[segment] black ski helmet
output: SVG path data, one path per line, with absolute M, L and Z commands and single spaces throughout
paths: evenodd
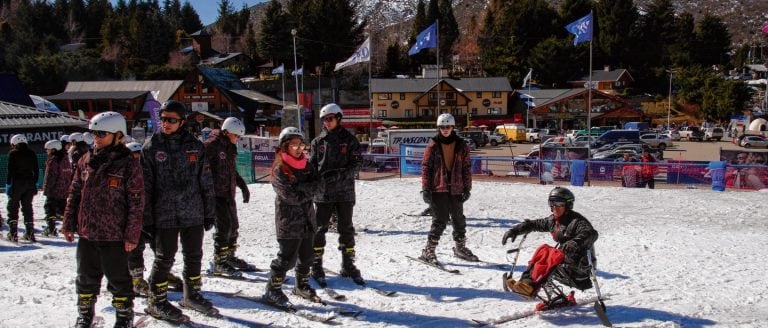
M 558 186 L 553 189 L 549 194 L 548 200 L 550 208 L 556 204 L 565 204 L 567 210 L 572 210 L 575 200 L 575 196 L 571 191 L 566 188 Z
M 186 117 L 186 106 L 182 103 L 178 101 L 173 100 L 169 100 L 162 104 L 160 108 L 159 113 L 161 113 L 165 111 L 177 113 L 181 119 L 185 119 Z

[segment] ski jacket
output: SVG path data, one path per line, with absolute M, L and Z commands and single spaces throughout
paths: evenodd
M 73 172 L 80 159 L 87 153 L 91 153 L 86 142 L 81 141 L 75 143 L 69 150 L 69 155 L 70 163 Z
M 166 135 L 162 133 L 156 133 L 143 146 L 141 159 L 144 175 L 147 204 L 144 210 L 145 225 L 160 228 L 182 228 L 202 225 L 205 218 L 215 218 L 215 200 L 209 162 L 204 157 L 204 145 L 187 131 L 180 129 L 177 133 Z
M 314 235 L 317 229 L 313 197 L 318 187 L 318 176 L 313 166 L 308 163 L 304 169 L 297 169 L 281 161 L 273 167 L 271 183 L 276 194 L 275 203 L 275 223 L 277 239 L 303 239 Z
M 644 179 L 648 179 L 654 177 L 656 173 L 657 169 L 657 165 L 643 165 L 641 170 L 641 174 Z M 641 161 L 642 162 L 656 162 L 656 161 L 652 156 L 648 155 L 646 156 L 642 156 Z
M 9 152 L 8 159 L 8 171 L 6 184 L 11 185 L 12 197 L 21 195 L 31 189 L 35 190 L 37 182 L 39 178 L 39 168 L 36 154 L 25 144 L 20 144 Z
M 320 176 L 320 187 L 313 200 L 320 203 L 339 202 L 356 202 L 355 187 L 355 178 L 362 164 L 359 142 L 349 131 L 340 126 L 332 131 L 323 130 L 311 143 L 310 165 L 314 167 Z
M 66 232 L 77 232 L 80 237 L 93 241 L 126 241 L 137 244 L 139 239 L 143 222 L 144 196 L 144 185 L 141 165 L 139 160 L 131 157 L 129 149 L 121 144 L 106 148 L 94 154 L 86 153 L 77 164 L 69 191 L 63 222 L 62 230 Z
M 434 192 L 447 192 L 453 195 L 460 195 L 465 191 L 471 191 L 472 186 L 471 165 L 469 150 L 465 143 L 459 137 L 453 137 L 454 147 L 453 168 L 451 172 L 446 166 L 442 149 L 437 135 L 429 141 L 424 153 L 421 166 L 422 170 L 421 178 L 422 190 L 428 190 Z
M 563 244 L 569 241 L 574 241 L 578 245 L 578 249 L 575 253 L 571 254 L 566 253 L 565 264 L 577 264 L 581 266 L 588 266 L 588 260 L 586 257 L 586 251 L 591 249 L 598 237 L 598 233 L 587 219 L 576 211 L 569 210 L 557 221 L 552 214 L 547 218 L 535 220 L 527 220 L 519 226 L 518 234 L 526 234 L 532 231 L 545 232 L 550 232 L 554 241 L 558 243 L 558 249 L 562 249 Z
M 46 164 L 46 169 L 43 183 L 44 195 L 48 197 L 60 199 L 66 199 L 72 178 L 72 169 L 68 158 L 63 150 L 58 150 L 48 157 Z
M 215 196 L 224 198 L 235 199 L 236 187 L 245 183 L 236 170 L 237 146 L 231 143 L 222 133 L 218 135 L 210 138 L 205 143 L 205 157 L 209 164 L 211 169 Z

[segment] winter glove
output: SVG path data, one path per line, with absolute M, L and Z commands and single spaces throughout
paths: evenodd
M 572 255 L 577 253 L 579 248 L 577 243 L 572 240 L 570 240 L 562 244 L 562 248 L 563 252 L 567 255 Z
M 12 190 L 12 185 L 10 184 L 6 184 L 5 187 L 5 192 L 8 197 L 11 197 L 11 192 L 12 194 L 11 188 Z
M 211 230 L 214 226 L 215 222 L 215 218 L 205 218 L 204 221 L 204 227 L 205 231 L 207 231 Z
M 470 198 L 471 194 L 469 190 L 464 190 L 464 191 L 461 196 L 461 201 L 464 202 L 465 202 Z
M 515 226 L 504 233 L 502 241 L 502 245 L 506 245 L 507 241 L 514 242 L 519 232 L 518 226 Z
M 422 190 L 421 193 L 423 200 L 426 204 L 431 204 L 432 198 L 432 192 L 428 190 Z

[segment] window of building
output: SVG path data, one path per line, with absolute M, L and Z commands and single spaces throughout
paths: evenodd
M 387 117 L 387 110 L 379 110 L 378 113 L 378 117 L 382 117 L 383 118 Z
M 434 116 L 433 110 L 431 109 L 423 109 L 422 112 L 422 116 L 426 117 L 430 117 Z
M 455 93 L 451 92 L 447 92 L 446 94 L 445 92 L 445 97 L 443 98 L 448 99 L 454 99 L 455 97 Z
M 378 99 L 381 100 L 391 100 L 392 98 L 392 94 L 390 93 L 382 93 L 378 95 Z
M 406 98 L 406 94 L 404 93 L 400 93 L 400 100 L 405 100 Z
M 481 97 L 482 99 L 482 92 L 476 92 L 476 98 L 480 99 Z
M 195 94 L 197 93 L 197 89 L 196 86 L 197 86 L 196 82 L 192 81 L 193 82 L 187 81 L 184 86 L 184 92 L 188 94 Z
M 476 108 L 472 108 L 471 111 L 471 113 L 473 116 L 478 114 L 478 109 Z
M 463 115 L 462 111 L 461 109 L 457 107 L 453 107 L 451 110 L 451 114 L 455 117 L 458 117 Z
M 107 99 L 101 99 L 99 100 L 95 100 L 94 103 L 94 111 L 97 112 L 102 113 L 100 112 L 110 111 L 110 107 L 109 100 Z
M 501 92 L 499 91 L 496 91 L 492 92 L 492 98 L 501 98 Z
M 501 114 L 501 109 L 499 108 L 488 108 L 487 110 L 487 114 L 492 115 L 497 115 Z
M 410 118 L 413 117 L 413 110 L 411 109 L 405 109 L 404 113 L 406 114 L 404 115 L 406 118 Z
M 86 112 L 90 111 L 88 101 L 82 100 L 74 100 L 73 103 L 73 107 L 74 111 L 82 110 L 82 111 Z
M 114 100 L 112 103 L 112 110 L 118 112 L 128 112 L 133 110 L 130 106 L 130 105 L 129 101 L 125 100 Z

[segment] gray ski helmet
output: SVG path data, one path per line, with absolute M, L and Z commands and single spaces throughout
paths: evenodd
M 279 136 L 279 143 L 280 145 L 294 137 L 298 137 L 302 139 L 302 141 L 304 137 L 302 131 L 295 127 L 285 127 L 281 132 Z
M 178 101 L 173 100 L 169 100 L 162 104 L 161 109 L 160 107 L 159 113 L 165 112 L 165 111 L 177 113 L 180 117 L 181 119 L 185 119 L 186 117 L 186 106 L 182 103 Z
M 62 145 L 61 141 L 57 140 L 50 140 L 45 143 L 44 148 L 47 150 L 52 150 L 50 149 L 56 150 L 60 150 L 62 149 Z
M 558 186 L 553 189 L 549 194 L 548 201 L 550 207 L 557 205 L 565 205 L 567 210 L 572 210 L 574 205 L 575 200 L 575 196 L 569 189 L 562 187 Z

